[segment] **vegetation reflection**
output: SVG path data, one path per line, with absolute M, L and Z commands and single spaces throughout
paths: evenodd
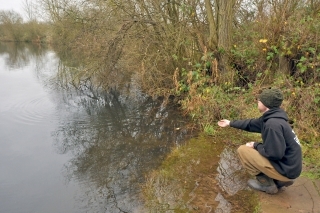
M 129 94 L 112 89 L 108 93 L 95 91 L 88 83 L 77 88 L 71 87 L 61 90 L 60 107 L 73 112 L 61 121 L 58 128 L 53 134 L 57 151 L 62 154 L 72 154 L 72 160 L 65 165 L 64 171 L 68 181 L 76 181 L 84 185 L 85 191 L 80 198 L 83 208 L 98 211 L 100 207 L 107 208 L 108 212 L 127 211 L 142 208 L 139 197 L 140 191 L 140 184 L 144 182 L 146 172 L 159 166 L 162 159 L 169 152 L 173 146 L 183 143 L 188 134 L 186 119 L 176 113 L 176 109 L 169 104 L 165 106 L 162 99 L 155 101 L 141 94 L 137 94 L 135 90 L 127 90 Z M 98 198 L 100 202 L 89 202 Z M 60 78 L 60 82 L 66 81 Z

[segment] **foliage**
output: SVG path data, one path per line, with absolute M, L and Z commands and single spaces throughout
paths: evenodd
M 310 145 L 310 142 L 304 142 L 304 147 L 303 151 L 304 155 L 304 164 L 305 168 L 304 171 L 302 175 L 310 178 L 319 180 L 320 178 L 320 164 L 318 158 L 319 160 L 320 154 L 319 143 L 313 142 Z
M 139 81 L 142 88 L 152 95 L 169 95 L 174 83 L 171 77 L 176 68 L 180 69 L 197 60 L 201 57 L 201 53 L 207 48 L 217 54 L 218 61 L 227 61 L 227 50 L 230 45 L 233 19 L 234 15 L 233 10 L 237 7 L 236 0 L 228 1 L 202 1 L 194 0 L 172 1 L 150 0 L 143 1 L 109 0 L 104 1 L 100 0 L 78 2 L 74 1 L 58 1 L 36 0 L 45 17 L 49 17 L 53 28 L 53 38 L 61 48 L 73 52 L 81 57 L 83 65 L 91 68 L 82 70 L 80 76 L 100 78 L 106 87 L 114 82 L 110 79 L 118 77 L 120 71 L 132 72 Z
M 291 64 L 290 65 L 290 75 L 296 80 L 300 80 L 304 84 L 311 85 L 319 81 L 320 75 L 320 65 L 319 61 L 320 57 L 320 50 L 319 52 L 320 45 L 318 41 L 318 37 L 320 33 L 320 15 L 313 16 L 313 17 L 308 14 L 300 14 L 300 16 L 289 19 L 287 25 L 287 31 L 285 36 L 283 36 L 281 42 L 280 41 L 281 54 L 287 58 Z
M 277 4 L 270 4 L 265 1 L 260 1 L 254 14 L 237 27 L 234 34 L 234 44 L 231 50 L 232 58 L 231 64 L 237 71 L 239 79 L 237 83 L 241 86 L 245 86 L 249 83 L 271 84 L 276 76 L 281 74 L 290 76 L 295 80 L 299 80 L 306 84 L 311 85 L 319 80 L 319 44 L 318 39 L 320 31 L 319 25 L 320 21 L 320 16 L 317 12 L 320 5 L 314 5 L 311 11 L 311 7 L 298 1 L 285 2 Z M 270 11 L 266 11 L 268 7 Z
M 0 40 L 5 41 L 25 42 L 42 43 L 50 43 L 51 41 L 49 26 L 48 24 L 39 22 L 35 20 L 29 21 L 24 23 L 21 15 L 13 11 L 0 11 Z
M 17 40 L 17 38 L 21 37 L 22 32 L 21 27 L 22 21 L 22 17 L 17 13 L 13 11 L 2 11 L 4 10 L 0 11 L 0 35 L 2 38 L 9 39 Z

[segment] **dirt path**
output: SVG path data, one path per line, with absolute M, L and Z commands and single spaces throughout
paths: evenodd
M 320 213 L 320 180 L 311 180 L 303 177 L 299 177 L 293 185 L 287 188 L 285 187 L 279 191 L 276 195 L 269 195 L 265 193 L 258 192 L 260 197 L 261 207 L 262 213 Z

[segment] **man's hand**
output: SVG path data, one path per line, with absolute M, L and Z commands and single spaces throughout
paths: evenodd
M 254 148 L 254 142 L 250 142 L 246 143 L 246 146 L 252 148 Z
M 226 119 L 225 119 L 218 121 L 218 125 L 221 127 L 226 127 L 230 125 L 230 121 Z

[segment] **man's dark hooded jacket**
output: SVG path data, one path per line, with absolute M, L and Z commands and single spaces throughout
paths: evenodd
M 292 129 L 288 122 L 288 118 L 286 112 L 280 108 L 272 108 L 264 113 L 260 118 L 256 119 L 252 119 L 232 121 L 229 126 L 251 132 L 261 133 L 263 143 L 259 143 L 255 142 L 254 147 L 261 155 L 267 158 L 276 170 L 282 175 L 290 179 L 295 179 L 300 175 L 302 168 L 302 153 L 300 144 L 299 140 Z

